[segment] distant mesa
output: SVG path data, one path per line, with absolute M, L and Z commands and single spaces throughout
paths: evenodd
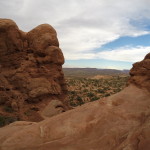
M 128 86 L 118 93 L 103 99 L 85 104 L 74 109 L 46 119 L 43 121 L 36 123 L 35 122 L 19 121 L 13 123 L 0 129 L 0 149 L 3 150 L 54 150 L 150 150 L 150 52 L 141 62 L 135 63 L 130 71 L 130 78 L 128 82 Z M 41 110 L 46 104 L 49 108 L 57 105 L 62 111 L 62 104 L 66 106 L 64 100 L 66 89 L 61 66 L 63 62 L 63 56 L 57 44 L 54 29 L 47 25 L 45 30 L 42 26 L 38 26 L 38 27 L 26 34 L 19 31 L 14 22 L 7 20 L 1 20 L 0 25 L 2 26 L 0 29 L 1 35 L 1 67 L 1 92 L 5 96 L 10 95 L 10 99 L 6 102 L 7 98 L 3 99 L 2 103 L 8 104 L 13 101 L 17 103 L 11 103 L 16 111 L 19 110 L 22 115 L 25 110 L 32 107 L 33 110 Z M 48 35 L 54 35 L 49 38 L 53 41 L 48 44 L 41 33 Z M 48 104 L 50 99 L 53 99 L 53 97 L 60 98 L 61 102 L 57 101 L 54 101 Z M 53 115 L 46 107 L 42 114 Z M 25 112 L 29 115 L 30 115 L 30 112 Z M 49 96 L 48 92 L 52 93 Z M 37 30 L 41 32 L 34 32 Z M 38 38 L 35 40 L 34 36 Z M 28 39 L 33 42 L 30 43 Z M 24 38 L 22 39 L 22 34 Z
M 72 77 L 72 76 L 79 77 L 91 77 L 99 75 L 113 75 L 111 76 L 118 75 L 129 75 L 129 70 L 125 70 L 109 69 L 105 69 L 89 68 L 63 68 L 63 69 L 65 76 Z

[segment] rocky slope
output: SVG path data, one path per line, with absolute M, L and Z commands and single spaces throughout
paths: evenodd
M 130 72 L 131 76 L 127 87 L 119 93 L 103 99 L 93 102 L 85 104 L 76 108 L 44 120 L 38 123 L 32 122 L 16 122 L 9 125 L 0 129 L 0 150 L 67 150 L 150 150 L 150 83 L 150 52 L 144 60 L 138 63 L 134 64 Z
M 58 101 L 58 107 L 54 106 L 56 111 L 52 113 L 47 112 L 46 116 L 50 116 L 55 113 L 65 111 L 67 108 L 67 102 L 65 101 L 67 89 L 66 88 L 66 84 L 64 79 L 64 75 L 62 71 L 62 65 L 64 62 L 64 58 L 61 49 L 59 48 L 59 44 L 56 32 L 53 27 L 47 24 L 40 25 L 27 33 L 20 31 L 16 24 L 12 20 L 6 19 L 0 19 L 0 116 L 5 116 L 19 120 L 39 121 L 43 119 L 42 115 L 45 107 L 52 101 L 50 100 L 56 100 L 55 105 Z

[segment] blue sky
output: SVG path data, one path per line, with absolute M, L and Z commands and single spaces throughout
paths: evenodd
M 67 60 L 67 62 L 68 66 L 66 67 L 74 67 L 78 66 L 82 68 L 94 68 L 109 69 L 120 69 L 124 68 L 125 65 L 127 69 L 128 68 L 131 68 L 131 63 L 129 62 L 120 61 L 118 62 L 119 61 L 114 61 L 102 59 L 80 59 L 78 60 Z M 120 67 L 115 67 L 118 66 Z
M 43 0 L 0 0 L 0 18 L 6 18 L 13 19 L 18 25 L 20 29 L 27 32 L 28 31 L 40 24 L 47 23 L 52 25 L 56 29 L 58 37 L 60 43 L 60 47 L 64 53 L 65 61 L 64 67 L 90 67 L 99 68 L 130 69 L 134 62 L 142 60 L 147 53 L 150 52 L 150 10 L 149 8 L 150 4 L 150 0 Z
M 111 51 L 121 49 L 125 50 L 134 51 L 138 53 L 140 49 L 141 52 L 143 49 L 147 49 L 146 50 L 145 54 L 141 56 L 139 55 L 140 56 L 136 56 L 131 55 L 130 58 L 131 56 L 130 60 L 123 61 L 123 59 L 117 60 L 107 59 L 103 58 L 97 59 L 98 58 L 92 59 L 84 59 L 70 60 L 66 60 L 66 64 L 69 65 L 65 67 L 77 67 L 75 66 L 86 67 L 102 68 L 119 69 L 129 69 L 131 68 L 133 63 L 139 60 L 139 61 L 143 59 L 143 58 L 146 53 L 150 52 L 150 34 L 146 34 L 146 35 L 137 36 L 137 37 L 124 36 L 117 39 L 113 41 L 103 45 L 99 48 L 94 49 L 95 54 L 96 53 L 101 52 Z M 134 48 L 135 48 L 135 50 L 131 50 Z
M 117 39 L 104 45 L 99 49 L 103 50 L 114 49 L 120 47 L 128 46 L 132 47 L 141 46 L 150 46 L 150 34 L 145 34 L 147 35 L 143 35 L 135 37 L 124 36 Z

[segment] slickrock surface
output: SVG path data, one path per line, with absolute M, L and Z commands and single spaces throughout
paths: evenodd
M 9 125 L 0 129 L 0 150 L 150 150 L 150 82 L 149 78 L 150 76 L 149 72 L 150 64 L 150 52 L 144 60 L 138 63 L 134 64 L 131 70 L 131 77 L 129 81 L 128 85 L 125 89 L 118 93 L 109 97 L 93 102 L 85 104 L 76 108 L 44 120 L 38 123 L 28 122 L 16 122 Z M 43 113 L 47 112 L 47 108 L 43 109 Z M 52 103 L 55 105 L 56 101 Z
M 133 85 L 130 85 L 121 92 L 108 98 L 83 105 L 73 110 L 68 111 L 59 115 L 55 116 L 38 123 L 33 124 L 29 123 L 16 122 L 9 125 L 0 129 L 0 150 L 65 150 L 149 150 L 150 148 L 150 93 L 144 90 L 142 90 Z
M 56 32 L 53 27 L 47 24 L 40 25 L 29 32 L 25 33 L 19 30 L 16 24 L 12 20 L 6 19 L 0 19 L 0 115 L 5 116 L 9 116 L 18 120 L 40 121 L 44 118 L 40 114 L 47 105 L 54 99 L 59 100 L 62 104 L 62 108 L 64 112 L 67 108 L 67 102 L 65 101 L 67 89 L 62 70 L 62 65 L 64 62 L 64 58 L 61 49 L 59 48 L 59 44 Z M 57 107 L 54 112 L 57 112 Z M 61 113 L 59 108 L 58 113 Z

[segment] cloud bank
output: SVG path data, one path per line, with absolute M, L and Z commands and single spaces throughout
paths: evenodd
M 70 60 L 87 59 L 103 59 L 116 61 L 133 62 L 141 61 L 144 57 L 146 54 L 150 52 L 150 46 L 145 47 L 141 46 L 133 47 L 127 46 L 125 47 L 121 47 L 117 49 L 111 49 L 95 53 L 90 52 L 88 53 L 84 53 L 80 52 L 75 54 L 76 53 L 68 54 L 67 55 L 68 59 Z

